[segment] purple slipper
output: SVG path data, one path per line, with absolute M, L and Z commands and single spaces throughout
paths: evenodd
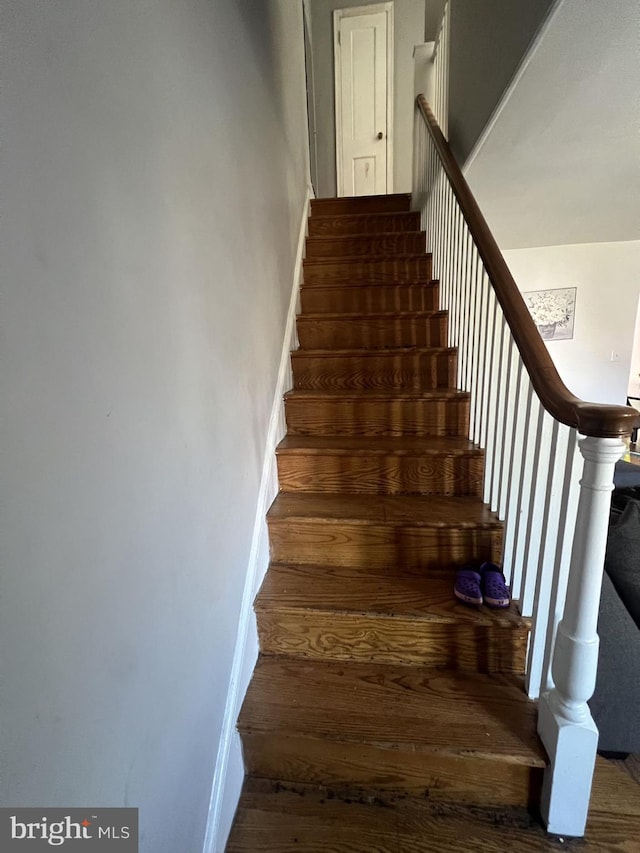
M 472 569 L 462 569 L 457 572 L 454 588 L 454 595 L 460 601 L 466 604 L 478 606 L 483 603 L 483 598 L 481 590 L 481 575 L 476 571 Z
M 497 608 L 505 608 L 509 607 L 510 601 L 510 591 L 506 584 L 506 580 L 503 573 L 497 565 L 487 562 L 480 567 L 481 583 L 481 589 L 485 604 L 490 607 Z

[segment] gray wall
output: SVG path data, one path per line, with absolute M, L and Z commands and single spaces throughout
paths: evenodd
M 0 637 L 2 656 L 1 720 L 2 805 L 140 806 L 143 853 L 201 853 L 242 596 L 308 175 L 301 5 L 287 0 L 135 0 L 3 0 L 2 310 L 3 478 Z
M 451 40 L 450 62 L 449 136 L 455 154 L 461 163 L 465 162 L 515 72 L 529 45 L 545 18 L 554 0 L 528 0 L 522 3 L 510 0 L 451 0 L 450 36 Z
M 394 192 L 408 192 L 411 188 L 414 68 L 413 63 L 413 46 L 422 42 L 425 24 L 425 0 L 395 0 L 394 7 L 394 152 Z M 312 17 L 314 74 L 317 132 L 318 184 L 318 196 L 336 196 L 335 107 L 333 39 L 333 10 L 366 5 L 362 0 L 311 0 Z
M 443 14 L 445 4 L 447 0 L 426 0 L 425 9 L 425 42 L 434 41 L 438 33 Z

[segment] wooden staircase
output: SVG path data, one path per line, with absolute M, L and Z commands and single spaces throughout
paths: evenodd
M 523 678 L 529 626 L 513 604 L 507 611 L 465 608 L 453 599 L 454 569 L 474 560 L 500 561 L 502 525 L 481 501 L 483 454 L 467 439 L 470 396 L 455 389 L 456 351 L 447 345 L 447 313 L 438 310 L 438 283 L 431 280 L 431 263 L 408 195 L 313 200 L 298 323 L 300 349 L 292 354 L 294 386 L 285 399 L 288 434 L 276 450 L 281 491 L 268 514 L 272 562 L 255 604 L 261 652 L 238 722 L 248 777 L 227 851 L 311 849 L 396 850 L 385 846 L 333 846 L 319 837 L 302 847 L 273 832 L 273 814 L 291 793 L 315 791 L 316 803 L 337 798 L 343 803 L 401 796 L 461 807 L 531 807 L 537 803 L 546 757 L 536 735 L 536 709 L 524 694 Z M 256 797 L 270 817 L 256 824 Z

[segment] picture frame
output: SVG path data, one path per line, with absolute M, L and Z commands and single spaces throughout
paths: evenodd
M 571 340 L 574 335 L 574 330 L 577 287 L 557 288 L 525 292 L 522 295 L 541 336 L 546 341 L 552 341 Z

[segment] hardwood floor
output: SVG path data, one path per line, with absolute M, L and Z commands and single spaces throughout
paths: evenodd
M 640 785 L 603 759 L 598 759 L 589 821 L 585 839 L 548 837 L 539 823 L 525 808 L 503 808 L 470 807 L 419 797 L 384 796 L 366 797 L 359 793 L 337 795 L 332 789 L 254 779 L 247 780 L 234 828 L 227 849 L 228 853 L 245 853 L 250 850 L 268 853 L 434 853 L 547 853 L 560 850 L 588 853 L 637 853 L 640 849 Z

